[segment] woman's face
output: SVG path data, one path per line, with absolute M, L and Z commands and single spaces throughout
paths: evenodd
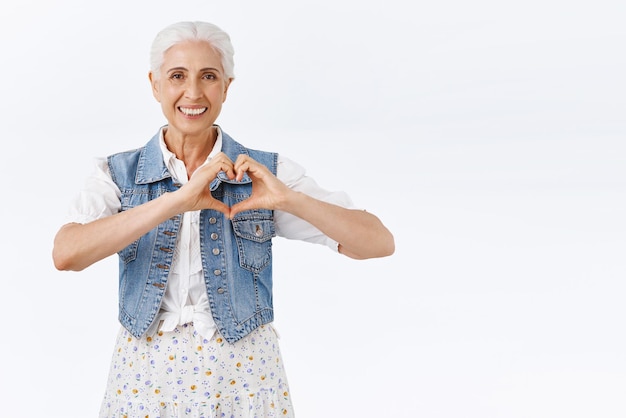
M 226 98 L 230 81 L 225 78 L 219 54 L 207 42 L 199 41 L 186 41 L 169 48 L 164 55 L 164 60 L 158 75 L 153 73 L 149 74 L 154 96 L 161 104 L 163 112 L 168 122 L 168 133 L 175 135 L 203 135 L 211 128 L 220 113 L 222 105 Z

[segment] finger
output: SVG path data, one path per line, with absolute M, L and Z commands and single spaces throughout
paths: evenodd
M 247 172 L 249 167 L 248 161 L 249 157 L 245 155 L 241 154 L 237 157 L 237 158 L 234 164 L 234 170 L 236 174 L 236 179 L 237 181 L 241 181 L 245 172 Z
M 229 218 L 232 219 L 239 213 L 248 210 L 256 209 L 253 199 L 249 198 L 234 205 L 230 207 L 230 211 Z
M 191 179 L 197 176 L 200 177 L 201 176 L 206 181 L 212 181 L 217 175 L 221 171 L 225 173 L 227 177 L 231 179 L 235 177 L 235 173 L 232 161 L 226 157 L 226 159 L 219 159 L 199 168 L 192 174 Z
M 219 167 L 218 173 L 220 171 L 226 173 L 227 177 L 231 179 L 235 177 L 234 164 L 228 156 L 222 152 L 213 157 L 210 164 Z
M 228 166 L 223 166 L 220 171 L 224 172 L 224 173 L 228 178 L 232 180 L 233 179 L 236 177 L 236 174 L 234 169 L 232 165 Z
M 240 181 L 244 173 L 249 173 L 247 174 L 253 177 L 260 177 L 264 173 L 269 173 L 269 171 L 264 165 L 260 163 L 248 156 L 240 155 L 237 159 L 235 163 L 234 168 Z
M 216 200 L 210 209 L 212 209 L 220 212 L 224 214 L 227 218 L 231 219 L 231 208 L 227 205 L 222 202 Z
M 240 154 L 237 158 L 234 164 L 234 169 L 237 174 L 237 179 L 240 180 L 243 178 L 244 173 L 253 174 L 257 172 L 262 165 L 248 155 Z
M 234 164 L 230 158 L 224 154 L 223 153 L 220 160 L 219 160 L 221 171 L 223 171 L 229 179 L 232 179 L 236 177 L 235 168 L 234 169 Z

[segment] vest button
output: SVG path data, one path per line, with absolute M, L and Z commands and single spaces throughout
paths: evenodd
M 220 287 L 220 288 L 217 289 L 217 293 L 219 294 L 223 294 L 224 293 L 224 289 Z
M 214 248 L 212 251 L 213 256 L 214 255 L 218 255 L 220 254 L 220 250 L 218 248 Z
M 211 233 L 210 238 L 213 240 L 217 240 L 218 238 L 218 234 L 216 233 Z
M 211 217 L 210 219 L 209 217 L 209 223 L 211 224 L 215 224 L 217 221 L 215 217 Z
M 214 273 L 216 276 L 222 275 L 220 274 L 222 273 L 221 270 L 217 269 L 216 269 L 215 268 Z

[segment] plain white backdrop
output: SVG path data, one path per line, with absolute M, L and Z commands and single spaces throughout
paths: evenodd
M 552 0 L 517 2 L 443 0 L 438 2 L 378 1 L 124 1 L 91 2 L 27 0 L 0 4 L 0 118 L 3 142 L 2 153 L 4 251 L 0 309 L 2 324 L 0 391 L 2 417 L 97 417 L 117 328 L 117 260 L 113 256 L 79 273 L 55 272 L 51 259 L 52 239 L 65 218 L 66 207 L 91 169 L 92 158 L 143 145 L 165 121 L 147 83 L 149 46 L 158 29 L 179 20 L 210 20 L 230 33 L 235 47 L 236 77 L 218 123 L 231 135 L 248 146 L 280 152 L 301 163 L 323 187 L 348 191 L 356 204 L 378 215 L 396 235 L 397 253 L 389 258 L 357 262 L 339 256 L 322 247 L 278 239 L 275 243 L 275 304 L 278 329 L 298 417 L 555 418 L 626 417 L 626 256 L 626 58 L 624 54 L 626 5 L 618 0 L 578 1 Z

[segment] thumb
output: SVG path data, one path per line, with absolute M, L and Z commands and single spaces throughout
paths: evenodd
M 255 207 L 253 202 L 250 198 L 243 201 L 237 203 L 231 207 L 230 206 L 230 211 L 229 218 L 232 219 L 239 213 L 248 210 L 255 209 Z
M 231 208 L 222 202 L 218 201 L 213 205 L 211 209 L 215 210 L 224 214 L 227 218 L 231 219 Z

